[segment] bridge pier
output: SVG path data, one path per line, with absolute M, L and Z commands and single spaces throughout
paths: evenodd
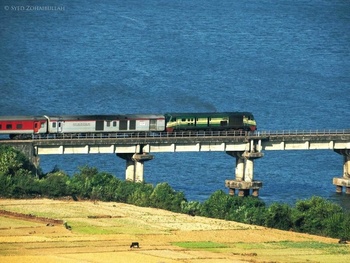
M 250 152 L 228 151 L 226 153 L 236 158 L 235 176 L 235 180 L 225 180 L 225 186 L 229 188 L 229 194 L 233 196 L 235 193 L 236 189 L 238 189 L 238 196 L 247 196 L 250 194 L 250 190 L 252 190 L 252 195 L 257 197 L 259 194 L 259 190 L 262 186 L 262 182 L 254 180 L 254 159 L 263 157 L 263 153 L 259 152 Z
M 341 149 L 339 150 L 335 150 L 336 153 L 343 155 L 344 160 L 343 167 L 343 177 L 341 178 L 333 178 L 333 184 L 336 185 L 336 192 L 338 193 L 342 193 L 343 189 L 344 186 L 345 188 L 345 192 L 346 194 L 350 194 L 350 149 Z
M 151 160 L 155 157 L 154 156 L 147 153 L 134 153 L 136 154 L 130 153 L 117 153 L 117 156 L 121 158 L 126 160 L 126 162 L 125 179 L 130 181 L 137 182 L 143 182 L 144 180 L 144 162 L 147 161 Z

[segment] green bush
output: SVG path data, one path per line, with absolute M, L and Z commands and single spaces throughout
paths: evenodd
M 271 205 L 267 209 L 265 217 L 265 226 L 273 228 L 275 228 L 283 230 L 290 230 L 293 226 L 291 215 L 292 211 L 290 207 L 286 204 L 281 204 L 275 203 Z
M 9 146 L 0 145 L 0 174 L 14 176 L 19 172 L 24 170 L 29 172 L 31 175 L 35 175 L 37 170 L 36 168 L 23 153 Z
M 201 207 L 200 214 L 203 216 L 230 220 L 244 223 L 262 225 L 264 221 L 265 207 L 265 203 L 259 199 L 254 197 L 246 197 L 244 198 L 236 196 L 231 196 L 227 195 L 224 191 L 220 190 L 215 192 L 203 203 Z
M 160 183 L 155 187 L 150 197 L 150 204 L 152 207 L 164 209 L 175 212 L 181 212 L 181 205 L 183 201 L 186 201 L 184 194 L 181 192 L 177 192 L 171 188 L 169 184 L 167 183 Z
M 203 216 L 222 219 L 226 219 L 229 211 L 235 199 L 228 195 L 223 191 L 219 190 L 215 192 L 205 201 L 204 201 L 201 207 L 200 214 Z
M 261 200 L 255 197 L 250 196 L 242 198 L 243 197 L 233 196 L 232 199 L 231 206 L 228 212 L 228 216 L 225 218 L 230 220 L 249 224 L 262 225 L 264 224 L 266 208 L 265 207 L 265 203 Z
M 292 209 L 292 216 L 294 231 L 302 232 L 320 235 L 325 235 L 327 230 L 327 222 L 330 222 L 330 218 L 336 214 L 343 213 L 342 208 L 338 205 L 319 197 L 313 197 L 307 200 L 303 200 L 297 201 L 296 205 L 294 209 Z
M 116 190 L 114 200 L 118 202 L 128 203 L 128 199 L 129 201 L 132 194 L 136 188 L 136 183 L 129 181 L 121 181 Z
M 135 185 L 134 183 L 134 188 L 132 192 L 128 197 L 127 203 L 128 203 L 143 207 L 147 207 L 151 205 L 150 197 L 154 189 L 152 185 L 144 183 L 136 183 Z
M 36 180 L 35 181 L 36 168 L 23 153 L 11 147 L 7 146 L 0 145 L 0 192 L 1 196 L 6 197 L 25 197 L 30 196 L 38 193 L 38 184 Z
M 196 201 L 192 201 L 186 202 L 188 201 L 183 201 L 181 204 L 181 213 L 183 213 L 194 216 L 196 215 L 200 215 L 200 212 L 202 208 L 202 204 L 200 202 Z
M 66 196 L 71 194 L 71 192 L 68 186 L 69 176 L 62 171 L 58 171 L 56 172 L 47 174 L 44 178 L 40 180 L 40 184 L 41 192 L 44 196 L 53 197 L 57 197 Z

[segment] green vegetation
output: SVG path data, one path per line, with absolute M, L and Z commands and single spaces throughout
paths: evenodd
M 215 249 L 222 248 L 227 248 L 228 246 L 224 244 L 208 241 L 205 242 L 201 241 L 202 242 L 175 242 L 171 244 L 177 246 L 188 249 L 198 249 L 211 251 L 215 251 Z
M 254 243 L 235 243 L 235 247 L 243 248 L 247 250 L 254 249 L 259 249 L 263 248 L 268 249 L 293 249 L 297 253 L 298 250 L 319 250 L 321 254 L 338 254 L 340 255 L 349 254 L 349 251 L 346 246 L 339 246 L 339 244 L 332 244 L 312 241 L 310 242 L 283 241 L 282 241 L 277 242 Z
M 50 172 L 44 175 L 39 169 L 39 175 L 35 168 L 23 154 L 9 147 L 0 146 L 0 197 L 11 198 L 28 198 L 40 196 L 52 198 L 71 196 L 75 199 L 84 199 L 122 202 L 145 207 L 152 207 L 189 214 L 222 219 L 286 230 L 332 237 L 350 241 L 350 213 L 346 213 L 340 206 L 319 197 L 313 197 L 307 200 L 298 200 L 293 208 L 285 204 L 275 203 L 267 207 L 262 200 L 252 197 L 241 198 L 236 196 L 232 197 L 221 190 L 214 192 L 207 200 L 202 203 L 194 201 L 187 201 L 183 192 L 176 192 L 168 183 L 161 183 L 155 186 L 144 183 L 135 183 L 127 181 L 123 181 L 108 173 L 100 172 L 95 168 L 86 166 L 80 168 L 79 172 L 71 176 L 68 175 L 56 167 Z

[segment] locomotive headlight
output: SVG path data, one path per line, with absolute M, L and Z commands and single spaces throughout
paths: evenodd
M 244 125 L 249 126 L 256 126 L 256 121 L 253 119 L 249 119 L 249 118 L 245 116 L 243 119 L 243 121 Z

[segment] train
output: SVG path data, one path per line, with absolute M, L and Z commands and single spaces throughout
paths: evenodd
M 250 131 L 255 131 L 257 127 L 253 114 L 249 112 L 208 112 L 206 113 L 176 113 L 154 114 L 131 114 L 109 115 L 68 115 L 50 116 L 46 115 L 38 116 L 0 116 L 0 135 L 8 135 L 10 139 L 28 139 L 37 134 L 42 134 L 55 135 L 60 138 L 66 135 L 91 134 L 98 134 L 107 135 L 113 133 L 129 133 L 166 132 L 170 133 L 179 132 L 202 131 L 229 131 L 233 130 Z

